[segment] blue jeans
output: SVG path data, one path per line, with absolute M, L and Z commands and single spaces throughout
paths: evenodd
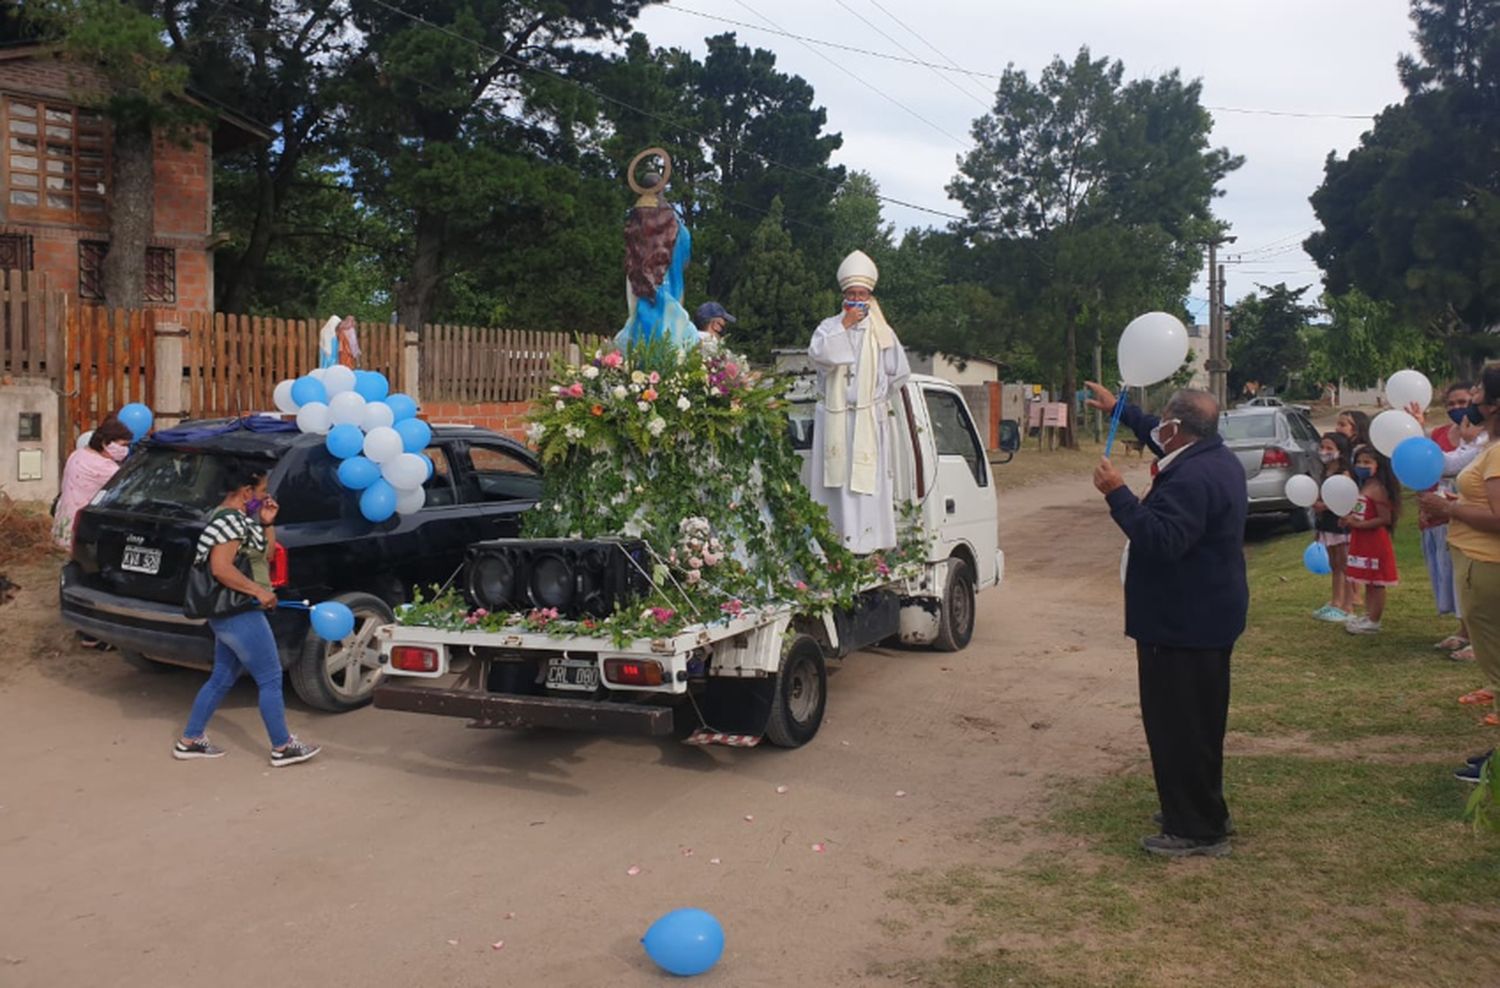
M 208 722 L 241 673 L 248 670 L 259 690 L 259 710 L 273 747 L 279 747 L 287 743 L 291 736 L 286 724 L 282 687 L 283 673 L 278 650 L 265 613 L 259 609 L 225 618 L 212 619 L 208 622 L 215 635 L 214 665 L 211 675 L 196 697 L 184 735 L 188 740 L 203 737 Z

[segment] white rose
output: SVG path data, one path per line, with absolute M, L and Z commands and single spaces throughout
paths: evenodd
M 626 397 L 627 393 L 627 388 L 623 385 L 616 385 L 611 392 L 616 399 L 622 399 Z
M 651 410 L 651 404 L 648 402 L 643 400 L 636 403 L 639 411 L 646 412 Z
M 658 416 L 652 418 L 648 423 L 648 432 L 654 436 L 659 436 L 664 430 L 666 426 L 665 420 Z
M 546 428 L 544 424 L 540 423 L 532 423 L 527 426 L 526 433 L 529 440 L 534 443 L 540 441 L 545 434 Z
M 562 411 L 566 407 L 564 401 L 559 400 L 555 402 L 555 410 Z
M 690 400 L 685 396 L 681 396 L 677 399 L 676 406 L 679 410 L 684 411 L 688 410 L 691 406 Z
M 594 379 L 598 377 L 599 373 L 599 369 L 597 366 L 589 365 L 583 369 L 582 373 L 585 378 L 590 379 Z

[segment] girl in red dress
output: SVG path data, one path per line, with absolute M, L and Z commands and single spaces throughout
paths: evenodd
M 1400 508 L 1400 488 L 1388 459 L 1372 446 L 1362 446 L 1355 452 L 1354 471 L 1361 488 L 1356 508 L 1343 520 L 1350 531 L 1347 571 L 1350 583 L 1364 586 L 1366 591 L 1365 615 L 1351 617 L 1345 626 L 1350 634 L 1373 634 L 1378 632 L 1386 600 L 1386 589 L 1398 583 L 1397 563 L 1391 536 Z

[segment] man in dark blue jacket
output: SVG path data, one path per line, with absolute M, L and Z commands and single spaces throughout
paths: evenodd
M 1128 404 L 1121 418 L 1157 456 L 1149 492 L 1137 498 L 1108 459 L 1102 459 L 1094 474 L 1094 485 L 1105 495 L 1113 519 L 1129 539 L 1124 573 L 1127 635 L 1136 640 L 1141 708 L 1161 809 L 1161 833 L 1144 838 L 1141 845 L 1150 853 L 1169 857 L 1228 855 L 1231 827 L 1222 789 L 1224 738 L 1230 688 L 1230 656 L 1236 640 L 1244 630 L 1249 600 L 1242 543 L 1248 505 L 1244 469 L 1218 435 L 1220 411 L 1212 394 L 1185 389 L 1172 396 L 1159 420 Z M 1111 412 L 1117 399 L 1100 385 L 1088 382 L 1096 397 L 1089 404 Z

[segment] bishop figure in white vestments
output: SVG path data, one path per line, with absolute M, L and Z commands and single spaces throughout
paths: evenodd
M 860 555 L 893 548 L 897 545 L 893 483 L 891 404 L 911 373 L 906 354 L 872 294 L 879 276 L 873 260 L 857 250 L 842 261 L 837 276 L 843 295 L 842 313 L 824 320 L 815 330 L 809 352 L 817 371 L 818 399 L 815 410 L 809 486 L 815 500 L 824 504 L 846 547 Z

